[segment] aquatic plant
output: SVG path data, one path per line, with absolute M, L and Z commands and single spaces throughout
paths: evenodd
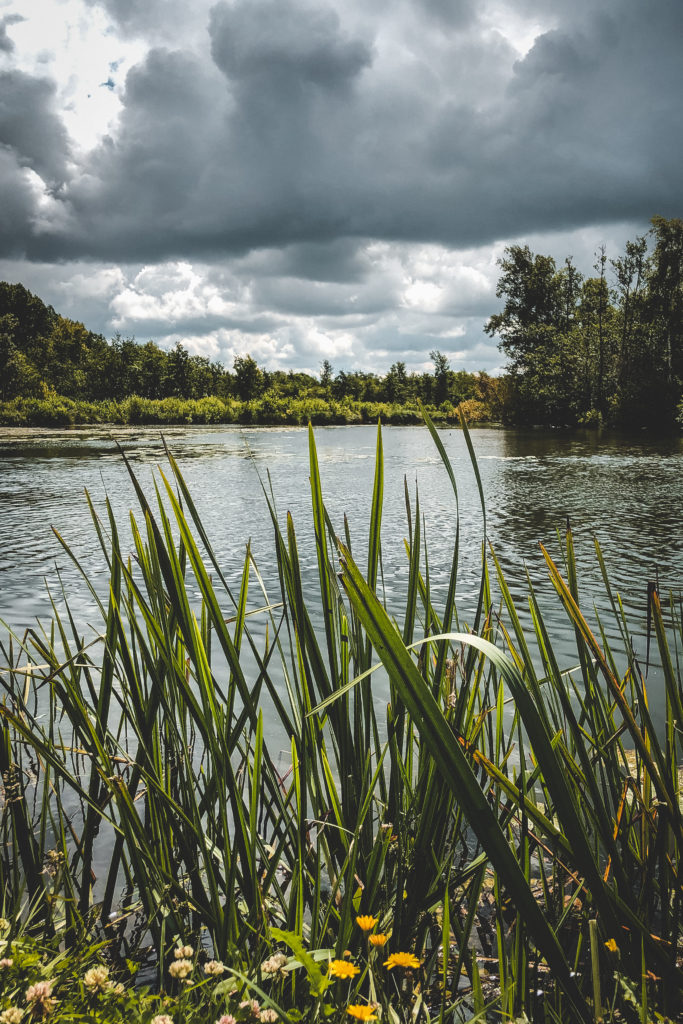
M 226 580 L 173 454 L 149 496 L 128 466 L 140 509 L 130 520 L 133 555 L 107 501 L 101 516 L 88 496 L 93 525 L 110 575 L 106 597 L 82 574 L 101 619 L 94 635 L 83 636 L 67 599 L 53 600 L 53 621 L 3 643 L 0 761 L 5 791 L 0 813 L 0 891 L 15 918 L 29 899 L 32 933 L 74 949 L 100 936 L 121 973 L 150 947 L 158 989 L 183 986 L 196 969 L 191 955 L 176 958 L 174 950 L 187 945 L 237 977 L 244 1002 L 268 989 L 271 1008 L 284 1019 L 337 1012 L 368 1020 L 365 1008 L 466 1020 L 470 1012 L 554 1020 L 593 1020 L 608 994 L 622 1013 L 677 1012 L 682 985 L 680 846 L 683 840 L 679 772 L 683 695 L 679 667 L 682 610 L 671 600 L 665 617 L 658 593 L 650 593 L 650 613 L 666 686 L 665 730 L 653 728 L 646 680 L 598 545 L 595 550 L 622 645 L 613 650 L 603 621 L 592 628 L 582 610 L 571 531 L 565 536 L 562 569 L 544 548 L 548 575 L 575 632 L 576 665 L 559 666 L 535 590 L 529 581 L 527 628 L 494 553 L 484 544 L 478 602 L 468 627 L 456 601 L 460 539 L 456 526 L 449 584 L 443 608 L 434 605 L 420 505 L 406 494 L 408 579 L 401 611 L 386 609 L 381 589 L 382 437 L 379 429 L 364 569 L 357 564 L 348 525 L 336 531 L 323 501 L 314 436 L 310 430 L 310 483 L 319 596 L 303 587 L 297 532 L 290 514 L 281 521 L 268 488 L 280 591 L 271 595 L 249 547 L 240 579 Z M 289 747 L 283 761 L 279 738 L 264 734 L 263 701 L 273 706 Z M 457 481 L 438 433 L 426 418 L 457 504 Z M 285 948 L 296 970 L 265 969 Z M 374 944 L 370 920 L 386 941 Z

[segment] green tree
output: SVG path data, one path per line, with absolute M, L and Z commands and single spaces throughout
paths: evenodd
M 435 404 L 438 405 L 447 400 L 449 392 L 449 378 L 450 366 L 448 358 L 438 350 L 434 350 L 430 352 L 430 357 L 434 364 L 434 384 L 432 398 Z
M 392 403 L 403 404 L 409 399 L 409 382 L 405 362 L 398 361 L 391 366 L 384 379 L 384 388 L 387 400 Z
M 244 402 L 257 397 L 264 391 L 264 373 L 250 354 L 234 357 L 234 368 L 235 386 L 238 397 Z
M 325 359 L 322 363 L 321 368 L 320 383 L 325 392 L 330 393 L 333 377 L 333 368 L 329 360 Z

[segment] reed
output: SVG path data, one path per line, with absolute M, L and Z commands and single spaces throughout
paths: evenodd
M 53 621 L 3 642 L 0 761 L 6 793 L 0 811 L 0 892 L 14 915 L 30 900 L 32 930 L 74 946 L 102 937 L 120 970 L 151 944 L 159 988 L 168 984 L 175 943 L 187 942 L 231 966 L 244 991 L 262 988 L 282 1019 L 318 1019 L 346 1005 L 323 965 L 349 952 L 364 969 L 348 984 L 348 998 L 380 1004 L 390 1018 L 488 1019 L 593 1020 L 598 1013 L 677 1014 L 682 985 L 680 848 L 683 840 L 679 769 L 683 704 L 680 669 L 681 606 L 650 593 L 652 625 L 666 684 L 665 728 L 658 734 L 650 718 L 646 676 L 634 653 L 619 597 L 612 591 L 600 549 L 595 549 L 622 644 L 612 648 L 604 621 L 591 628 L 580 597 L 571 531 L 565 535 L 562 569 L 544 549 L 550 580 L 575 631 L 577 671 L 559 665 L 537 595 L 529 581 L 527 609 L 517 608 L 494 551 L 484 544 L 478 604 L 470 628 L 458 614 L 459 529 L 455 537 L 449 588 L 442 608 L 434 606 L 419 498 L 406 494 L 408 581 L 401 611 L 385 607 L 380 580 L 384 474 L 380 429 L 365 564 L 358 566 L 347 523 L 338 534 L 324 505 L 313 430 L 309 428 L 311 495 L 318 581 L 315 597 L 303 585 L 296 524 L 279 516 L 267 485 L 279 579 L 278 593 L 269 593 L 249 547 L 239 579 L 226 579 L 173 454 L 148 495 L 127 463 L 139 504 L 128 525 L 135 554 L 129 555 L 108 501 L 101 515 L 88 497 L 91 518 L 110 576 L 105 599 L 82 572 L 100 620 L 94 636 L 83 636 L 63 594 L 53 601 Z M 407 950 L 421 962 L 396 985 L 379 960 Z M 266 736 L 261 708 L 268 701 L 290 746 L 283 762 L 276 737 Z M 277 949 L 286 951 L 290 965 L 278 980 L 265 979 L 260 966 Z M 389 940 L 373 951 L 356 919 L 369 914 Z M 427 412 L 423 414 L 452 487 L 457 512 L 457 478 Z

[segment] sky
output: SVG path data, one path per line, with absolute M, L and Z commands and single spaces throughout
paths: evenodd
M 525 244 L 562 262 L 567 254 L 589 276 L 600 244 L 616 259 L 626 240 L 646 232 L 652 215 L 683 216 L 683 2 L 671 0 L 219 0 L 0 0 L 0 279 L 22 283 L 60 312 L 103 334 L 184 347 L 228 364 L 248 351 L 266 368 L 318 372 L 324 359 L 336 369 L 386 370 L 399 359 L 411 370 L 429 369 L 434 348 L 447 355 L 453 369 L 500 371 L 503 358 L 482 325 L 502 304 L 496 296 L 497 262 L 508 244 Z

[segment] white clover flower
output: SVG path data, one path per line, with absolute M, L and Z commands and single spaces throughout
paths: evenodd
M 110 987 L 108 967 L 103 966 L 96 966 L 86 971 L 83 977 L 83 981 L 85 986 L 92 995 L 106 990 Z
M 47 1015 L 57 1004 L 57 1000 L 52 995 L 52 981 L 42 981 L 34 984 L 27 989 L 25 995 L 26 1001 L 32 1005 L 32 1008 L 39 1007 L 41 1008 L 43 1015 Z
M 18 1007 L 9 1007 L 0 1014 L 0 1024 L 20 1024 L 21 1020 L 23 1019 L 24 1011 Z
M 267 974 L 275 974 L 281 971 L 284 966 L 287 962 L 287 956 L 282 953 L 276 953 L 262 963 L 261 968 L 262 973 Z
M 191 961 L 187 959 L 178 959 L 169 966 L 169 973 L 173 978 L 185 979 L 193 971 L 193 965 Z
M 204 965 L 204 973 L 211 976 L 221 976 L 225 971 L 225 966 L 221 961 L 211 960 Z
M 190 959 L 194 954 L 194 948 L 188 945 L 183 946 L 178 946 L 174 952 L 174 956 L 176 960 L 185 959 Z

